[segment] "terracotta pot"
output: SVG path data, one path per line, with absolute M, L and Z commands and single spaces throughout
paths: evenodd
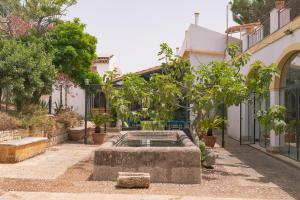
M 106 136 L 106 133 L 95 133 L 92 135 L 93 137 L 94 144 L 98 144 L 99 145 L 103 144 Z
M 216 136 L 211 136 L 203 135 L 203 139 L 205 143 L 206 146 L 209 147 L 213 148 L 215 145 L 217 138 Z
M 76 141 L 78 142 L 84 138 L 84 129 L 74 129 L 76 128 L 69 130 L 68 133 L 69 139 L 72 141 Z

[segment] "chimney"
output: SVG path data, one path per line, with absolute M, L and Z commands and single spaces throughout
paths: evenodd
M 283 0 L 275 0 L 275 8 L 279 10 L 283 9 L 285 6 L 285 2 L 287 1 Z
M 199 12 L 195 12 L 197 13 L 194 13 L 195 19 L 195 25 L 199 25 L 199 17 L 200 13 Z
M 179 47 L 176 47 L 176 55 L 179 56 Z

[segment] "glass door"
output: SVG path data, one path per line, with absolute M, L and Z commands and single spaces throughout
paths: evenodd
M 299 160 L 299 143 L 300 133 L 299 129 L 300 121 L 300 101 L 299 103 L 300 97 L 300 88 L 291 88 L 287 89 L 283 89 L 280 94 L 284 96 L 284 104 L 287 110 L 286 115 L 286 117 L 287 129 L 285 133 L 280 139 L 280 148 L 281 154 L 282 154 L 296 160 Z
M 255 101 L 250 101 L 248 102 L 242 103 L 240 107 L 241 112 L 240 115 L 241 115 L 240 124 L 241 129 L 240 130 L 240 140 L 241 144 L 254 144 L 255 142 L 255 134 L 256 128 L 255 123 Z

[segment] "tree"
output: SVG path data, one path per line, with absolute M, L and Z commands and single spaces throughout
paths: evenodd
M 53 55 L 47 53 L 43 44 L 41 43 L 24 43 L 19 40 L 13 39 L 8 40 L 4 39 L 6 40 L 1 40 L 0 60 L 0 78 L 1 80 L 0 84 L 0 88 L 9 87 L 14 95 L 14 100 L 17 106 L 17 110 L 21 112 L 21 110 L 25 104 L 36 103 L 40 100 L 41 95 L 50 93 L 52 90 L 52 86 L 56 75 L 56 71 L 55 67 L 52 63 Z
M 23 11 L 21 3 L 19 0 L 1 0 L 0 3 L 0 36 L 3 37 L 8 38 L 12 38 L 20 35 L 25 33 L 27 30 L 31 28 L 30 23 L 23 20 L 22 19 L 22 15 Z
M 48 29 L 52 27 L 53 23 L 57 21 L 61 16 L 65 15 L 68 8 L 76 3 L 76 0 L 28 0 L 24 1 L 20 0 L 0 0 L 1 29 L 2 37 L 7 37 L 11 38 L 25 34 L 29 30 L 33 31 L 36 35 L 42 35 L 48 31 Z
M 260 21 L 263 22 L 268 17 L 270 12 L 274 7 L 274 0 L 232 0 L 231 3 L 232 5 L 231 10 L 233 13 L 233 20 L 239 24 L 244 24 L 256 22 Z
M 24 6 L 25 17 L 31 22 L 32 22 L 33 27 L 37 34 L 42 34 L 48 31 L 49 26 L 58 20 L 61 16 L 65 15 L 68 8 L 73 5 L 78 1 L 75 0 L 26 0 Z
M 268 88 L 273 77 L 279 75 L 278 71 L 276 66 L 272 64 L 267 66 L 258 60 L 252 64 L 252 76 L 247 77 L 239 72 L 250 61 L 250 54 L 242 53 L 239 47 L 234 45 L 230 45 L 227 50 L 231 60 L 229 61 L 214 61 L 207 64 L 202 64 L 198 67 L 193 67 L 189 61 L 179 56 L 173 56 L 172 52 L 167 44 L 161 44 L 160 60 L 164 61 L 161 66 L 162 70 L 162 74 L 153 74 L 148 82 L 137 75 L 127 75 L 123 80 L 123 86 L 116 88 L 112 86 L 113 81 L 104 85 L 104 90 L 109 98 L 113 108 L 117 109 L 123 120 L 130 118 L 140 120 L 145 116 L 153 120 L 166 122 L 174 117 L 174 112 L 179 108 L 184 108 L 192 111 L 196 117 L 193 124 L 194 128 L 198 127 L 199 123 L 213 121 L 214 124 L 216 119 L 221 119 L 217 115 L 216 111 L 221 104 L 227 107 L 241 104 L 242 102 L 250 100 L 253 93 L 257 94 L 261 100 L 269 93 Z M 275 117 L 273 120 L 278 120 L 272 124 L 278 125 L 282 125 L 282 118 Z M 134 114 L 130 114 L 132 104 L 139 105 Z M 276 112 L 277 108 L 273 108 L 272 113 Z M 111 72 L 110 80 L 114 80 Z M 189 102 L 184 105 L 183 102 Z M 263 117 L 263 113 L 259 116 Z M 211 127 L 210 123 L 207 127 Z M 121 116 L 125 113 L 127 115 Z
M 92 61 L 96 56 L 96 49 L 97 39 L 84 31 L 85 25 L 81 23 L 79 19 L 75 19 L 72 21 L 59 21 L 55 26 L 49 33 L 50 41 L 50 46 L 54 51 L 54 63 L 57 68 L 60 72 L 65 74 L 73 81 L 83 87 L 85 79 L 90 79 L 90 83 L 100 83 L 101 81 L 100 77 L 95 73 L 91 70 Z

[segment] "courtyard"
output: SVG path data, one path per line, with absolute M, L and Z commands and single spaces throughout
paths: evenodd
M 208 200 L 229 199 L 300 199 L 300 185 L 296 183 L 300 180 L 300 174 L 298 169 L 286 164 L 247 145 L 240 146 L 238 142 L 226 137 L 226 148 L 224 149 L 218 146 L 214 149 L 220 154 L 214 169 L 203 169 L 202 184 L 190 185 L 164 184 L 152 183 L 149 189 L 117 189 L 114 182 L 100 182 L 92 181 L 91 177 L 93 169 L 93 153 L 96 147 L 77 144 L 64 144 L 49 148 L 44 154 L 20 163 L 11 165 L 0 164 L 0 200 L 29 200 L 43 199 L 47 200 L 58 199 L 70 200 L 73 199 L 113 199 L 120 200 L 127 199 L 164 200 L 175 199 L 190 200 L 203 199 Z
M 300 7 L 300 0 L 212 0 L 208 1 L 180 0 L 166 0 L 157 2 L 144 0 L 121 1 L 110 0 L 0 0 L 0 200 L 78 200 L 93 199 L 116 200 L 269 200 L 300 200 Z

